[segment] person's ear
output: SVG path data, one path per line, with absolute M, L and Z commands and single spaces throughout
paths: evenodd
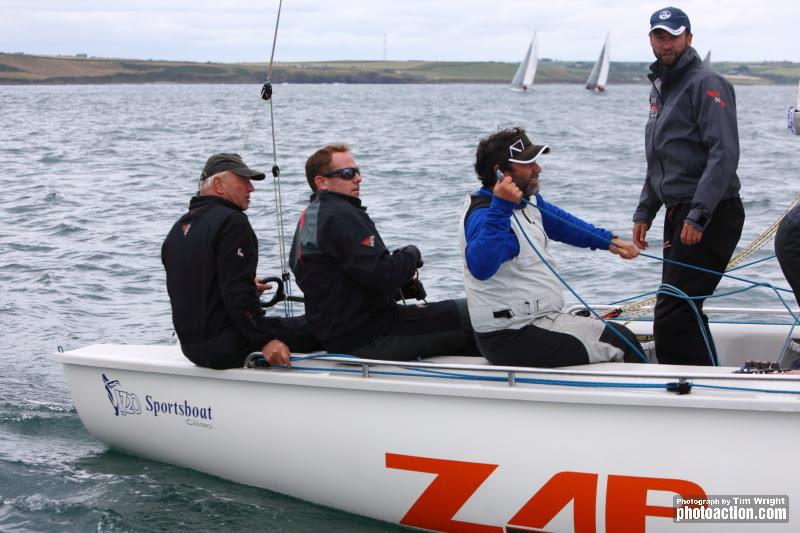
M 314 182 L 317 189 L 318 190 L 322 189 L 323 190 L 327 188 L 326 185 L 327 185 L 326 178 L 320 175 L 316 175 L 314 179 Z
M 224 191 L 224 187 L 223 176 L 218 174 L 213 177 L 213 181 L 212 185 L 215 192 L 221 195 Z

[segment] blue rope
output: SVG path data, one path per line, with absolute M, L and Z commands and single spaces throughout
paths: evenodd
M 753 261 L 752 262 L 737 266 L 726 270 L 726 272 L 731 272 L 737 270 L 746 268 L 762 262 L 764 262 L 777 257 L 773 254 L 765 258 Z
M 640 251 L 639 255 L 648 258 L 658 261 L 695 270 L 697 271 L 711 274 L 761 286 L 767 286 L 784 292 L 793 293 L 790 289 L 775 287 L 767 283 L 754 282 L 754 281 L 709 269 L 653 255 Z M 590 230 L 554 213 L 546 212 L 542 212 L 543 216 L 549 216 L 558 219 L 568 225 L 587 233 L 590 233 L 601 241 L 611 246 L 619 248 L 620 246 L 610 240 L 605 238 L 590 231 Z M 520 201 L 524 205 L 529 205 L 541 211 L 540 207 L 524 198 Z M 729 270 L 731 271 L 751 265 L 745 265 Z M 767 259 L 775 258 L 774 255 Z M 750 264 L 756 264 L 760 260 Z
M 641 383 L 588 381 L 517 377 L 515 382 L 520 383 L 544 385 L 598 388 L 652 389 L 662 389 L 669 390 L 670 383 Z M 496 382 L 507 382 L 509 378 L 501 376 L 494 376 L 474 375 L 423 368 L 412 371 L 395 371 L 371 370 L 370 373 L 375 375 L 413 377 L 431 377 L 431 375 L 445 379 Z M 724 386 L 689 383 L 691 387 L 734 391 L 785 394 L 800 394 L 800 391 L 776 389 L 763 389 L 746 387 Z M 320 372 L 361 373 L 361 369 L 326 367 L 292 366 L 291 370 Z M 293 356 L 292 361 L 298 361 L 336 357 L 356 358 L 355 356 L 344 354 L 315 354 L 306 356 Z M 386 365 L 402 366 L 403 362 L 395 361 L 385 361 Z
M 704 342 L 712 366 L 719 366 L 719 362 L 714 351 L 712 350 L 708 335 L 700 313 L 694 301 L 694 297 L 689 297 L 686 293 L 674 286 L 669 284 L 661 284 L 657 293 L 668 295 L 679 298 L 685 299 L 694 313 L 698 323 L 698 327 Z
M 793 324 L 784 342 L 781 354 L 785 351 L 791 341 L 791 336 L 796 325 L 800 324 L 800 316 L 795 315 L 779 292 L 794 294 L 792 290 L 775 286 L 769 283 L 755 281 L 697 266 L 641 252 L 638 255 L 658 261 L 718 276 L 725 277 L 746 283 L 751 286 L 742 289 L 717 295 L 698 296 L 690 297 L 684 293 L 682 295 L 665 293 L 671 296 L 682 298 L 691 304 L 691 300 L 706 299 L 725 296 L 747 291 L 757 287 L 762 287 L 770 289 L 774 292 L 793 319 Z M 539 210 L 543 216 L 547 215 L 560 220 L 564 223 L 592 235 L 611 246 L 620 247 L 616 244 L 565 218 L 553 213 L 542 212 L 539 206 L 523 198 L 520 203 L 532 206 Z M 592 314 L 607 324 L 566 282 L 542 257 L 534 245 L 534 250 L 557 277 L 578 299 Z M 729 272 L 765 261 L 777 257 L 773 255 L 769 257 L 759 260 L 728 270 Z M 711 352 L 704 326 L 701 331 L 712 360 L 716 360 L 716 355 Z M 639 298 L 640 296 L 621 300 L 610 305 L 614 305 Z M 691 308 L 699 319 L 699 312 L 692 303 Z M 522 228 L 514 213 L 511 213 L 521 230 Z M 533 246 L 529 238 L 525 235 L 527 242 Z
M 777 389 L 764 389 L 743 387 L 739 387 L 715 385 L 697 384 L 693 384 L 694 387 L 710 389 L 725 390 L 748 392 L 768 393 L 785 394 L 800 394 L 800 391 L 785 390 Z
M 518 377 L 515 381 L 519 383 L 561 386 L 570 386 L 604 388 L 665 389 L 669 388 L 667 383 L 632 383 L 566 380 L 557 380 L 541 378 L 530 378 Z M 428 369 L 419 369 L 415 371 L 408 371 L 404 372 L 392 371 L 370 370 L 370 374 L 377 375 L 413 377 L 430 377 L 431 372 L 442 379 L 496 382 L 507 382 L 508 378 L 501 376 L 487 376 L 453 373 Z M 360 369 L 299 366 L 292 366 L 292 370 L 323 372 L 360 373 Z M 402 365 L 402 362 L 392 361 L 386 361 L 387 365 Z
M 512 217 L 519 228 L 521 233 L 534 251 L 540 259 L 557 278 L 581 303 L 587 309 L 609 329 L 634 351 L 640 358 L 643 362 L 648 363 L 650 362 L 646 355 L 643 353 L 619 331 L 613 327 L 583 300 L 583 299 L 559 273 L 555 269 L 546 259 L 531 240 L 516 216 L 512 211 Z

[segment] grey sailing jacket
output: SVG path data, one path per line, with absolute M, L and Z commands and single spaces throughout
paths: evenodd
M 685 203 L 692 203 L 686 220 L 702 230 L 707 226 L 717 205 L 721 200 L 739 197 L 740 182 L 736 172 L 739 158 L 739 143 L 734 89 L 730 83 L 702 62 L 695 50 L 689 46 L 673 68 L 662 70 L 658 62 L 651 64 L 649 78 L 653 84 L 650 97 L 650 113 L 646 128 L 645 144 L 648 174 L 632 221 L 650 224 L 661 205 L 669 207 Z

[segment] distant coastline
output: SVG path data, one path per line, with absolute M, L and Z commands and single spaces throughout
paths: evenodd
M 75 56 L 43 56 L 0 52 L 0 84 L 130 84 L 153 83 L 264 83 L 268 66 L 263 63 L 210 63 L 102 58 L 88 57 L 82 54 Z M 385 61 L 328 61 L 324 62 L 290 62 L 273 64 L 272 83 L 372 83 L 391 84 L 414 83 L 508 83 L 517 68 L 517 63 L 499 62 Z M 718 62 L 711 65 L 735 84 L 796 84 L 800 76 L 800 62 Z M 593 65 L 591 61 L 561 61 L 540 59 L 535 83 L 584 83 Z M 646 83 L 647 62 L 617 62 L 611 61 L 609 84 Z

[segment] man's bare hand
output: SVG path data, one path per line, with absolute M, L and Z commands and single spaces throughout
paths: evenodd
M 624 259 L 632 259 L 638 256 L 640 251 L 638 247 L 633 242 L 624 240 L 617 238 L 613 238 L 609 246 L 609 251 L 614 254 L 619 256 Z
M 703 232 L 692 225 L 684 222 L 681 234 L 681 242 L 686 245 L 693 245 L 698 243 L 702 238 Z
M 258 276 L 256 276 L 254 281 L 255 281 L 257 296 L 260 298 L 265 291 L 271 289 L 272 285 L 268 283 L 263 283 L 259 280 Z
M 523 196 L 522 192 L 513 181 L 511 177 L 505 174 L 503 181 L 498 180 L 493 189 L 493 194 L 496 196 L 511 202 L 518 204 Z
M 632 241 L 639 249 L 643 250 L 648 248 L 649 244 L 646 238 L 647 233 L 648 229 L 648 225 L 644 223 L 635 223 L 633 227 L 632 234 Z
M 290 354 L 288 346 L 278 339 L 273 339 L 264 345 L 261 350 L 267 362 L 272 365 L 291 367 Z

